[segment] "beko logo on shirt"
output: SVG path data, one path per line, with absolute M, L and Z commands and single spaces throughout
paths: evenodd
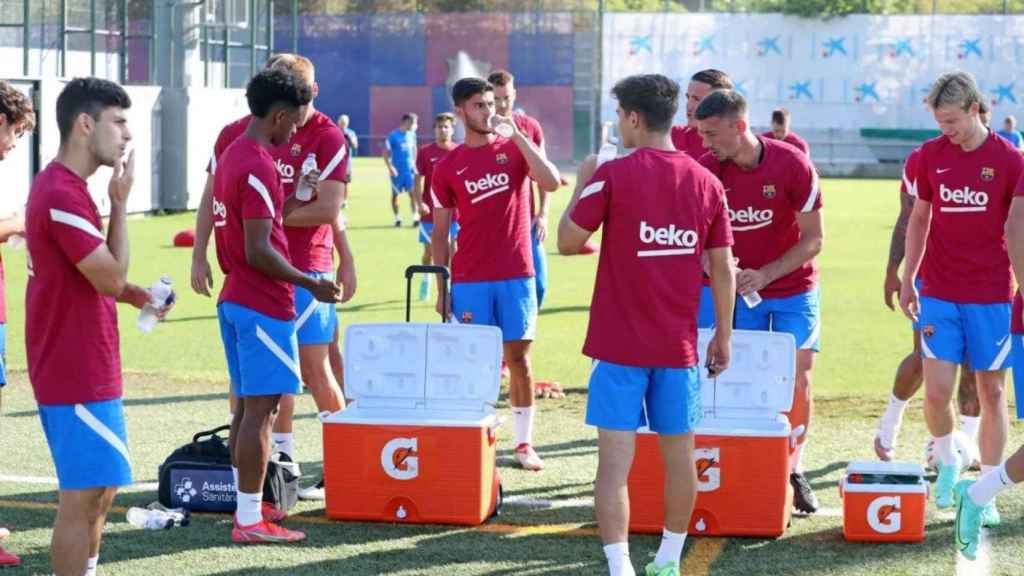
M 637 257 L 645 257 L 695 254 L 699 237 L 696 231 L 683 228 L 678 228 L 673 224 L 667 227 L 656 228 L 647 224 L 645 221 L 641 221 L 639 235 L 641 242 L 645 244 L 655 244 L 664 248 L 637 251 Z
M 275 160 L 275 165 L 279 174 L 280 174 L 283 183 L 290 183 L 294 181 L 295 170 L 294 166 L 282 162 L 280 158 Z
M 943 184 L 940 184 L 940 197 L 942 201 L 958 205 L 956 206 L 941 206 L 940 212 L 982 212 L 986 210 L 989 200 L 989 196 L 986 192 L 982 191 L 971 190 L 967 185 L 962 188 L 952 189 Z
M 729 209 L 728 212 L 733 231 L 749 231 L 766 227 L 772 224 L 774 213 L 771 209 L 758 210 L 752 207 L 748 207 L 743 209 L 737 210 Z
M 509 190 L 510 178 L 507 173 L 492 174 L 488 173 L 482 178 L 475 180 L 468 180 L 464 181 L 467 192 L 474 197 L 470 202 L 474 204 L 489 197 Z M 474 196 L 480 192 L 480 196 Z

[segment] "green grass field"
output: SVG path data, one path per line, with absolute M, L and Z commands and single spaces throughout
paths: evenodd
M 324 520 L 321 504 L 301 503 L 288 525 L 308 532 L 308 541 L 293 547 L 240 548 L 230 544 L 230 517 L 201 516 L 187 528 L 161 532 L 138 531 L 124 521 L 124 507 L 152 502 L 156 492 L 139 488 L 119 494 L 105 536 L 99 571 L 108 574 L 368 574 L 429 575 L 438 574 L 603 574 L 605 567 L 589 501 L 596 464 L 595 432 L 583 424 L 588 360 L 580 355 L 597 258 L 557 256 L 552 237 L 548 242 L 551 288 L 541 314 L 533 368 L 539 378 L 560 380 L 570 392 L 565 400 L 541 402 L 535 441 L 549 468 L 541 474 L 524 473 L 511 466 L 508 425 L 502 429 L 499 461 L 509 502 L 500 518 L 481 528 L 339 523 Z M 910 331 L 907 320 L 883 307 L 881 286 L 891 225 L 897 206 L 895 181 L 829 180 L 822 183 L 826 209 L 826 245 L 821 259 L 824 327 L 815 380 L 818 415 L 807 456 L 809 475 L 827 511 L 818 517 L 795 518 L 788 534 L 779 540 L 690 538 L 687 545 L 684 574 L 741 575 L 755 574 L 926 575 L 961 573 L 1020 574 L 1024 566 L 1024 490 L 1013 491 L 1000 499 L 1004 525 L 990 532 L 988 562 L 959 567 L 952 547 L 952 518 L 931 508 L 926 542 L 918 545 L 862 545 L 843 542 L 837 485 L 848 460 L 871 458 L 874 427 L 888 397 L 894 366 L 909 348 Z M 169 247 L 174 232 L 192 225 L 193 214 L 132 219 L 132 280 L 147 286 L 163 272 L 172 275 L 181 296 L 171 319 L 146 336 L 137 332 L 132 309 L 120 309 L 130 448 L 136 482 L 155 482 L 158 463 L 196 431 L 222 423 L 226 417 L 226 372 L 213 302 L 188 290 L 189 251 Z M 9 574 L 48 574 L 48 546 L 57 495 L 54 474 L 25 372 L 23 340 L 24 251 L 5 250 L 9 315 L 9 386 L 4 389 L 0 444 L 0 524 L 13 529 L 7 548 L 23 557 L 25 565 Z M 348 209 L 349 233 L 357 261 L 360 288 L 352 302 L 341 307 L 343 324 L 401 320 L 404 313 L 404 267 L 420 260 L 415 230 L 392 228 L 386 178 L 380 159 L 359 159 Z M 307 475 L 319 476 L 322 457 L 314 405 L 308 395 L 300 398 L 296 427 L 297 455 Z M 909 409 L 900 444 L 904 459 L 921 461 L 925 437 L 918 401 Z M 646 536 L 631 539 L 634 564 L 641 568 L 657 548 L 658 538 Z M 569 194 L 563 190 L 553 199 L 552 234 Z M 417 302 L 414 319 L 434 321 L 433 306 Z M 1013 424 L 1010 446 L 1024 443 L 1024 427 Z

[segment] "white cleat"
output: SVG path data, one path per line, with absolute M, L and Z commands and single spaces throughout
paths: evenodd
M 525 470 L 534 471 L 541 471 L 544 467 L 544 462 L 535 451 L 530 444 L 524 443 L 516 447 L 515 452 L 515 457 L 520 466 Z

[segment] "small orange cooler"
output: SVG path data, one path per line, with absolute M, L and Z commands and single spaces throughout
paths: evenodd
M 497 424 L 494 408 L 499 392 L 502 337 L 496 327 L 442 324 L 367 324 L 349 326 L 345 338 L 346 393 L 355 401 L 346 409 L 323 418 L 324 476 L 326 487 L 326 513 L 331 519 L 475 525 L 491 517 L 499 504 L 499 479 L 496 469 L 495 431 Z
M 840 485 L 840 492 L 843 502 L 844 536 L 846 540 L 868 542 L 922 542 L 925 537 L 925 523 L 928 488 L 923 467 L 919 464 L 869 461 L 855 461 L 848 464 L 846 476 Z
M 783 413 L 792 406 L 795 370 L 795 344 L 791 334 L 736 330 L 733 335 L 731 367 L 716 379 L 708 379 L 706 369 L 700 369 L 704 419 L 695 434 L 695 456 L 698 478 L 698 495 L 689 530 L 690 535 L 779 537 L 783 534 L 790 520 L 793 492 L 789 482 L 792 442 L 790 425 Z M 629 492 L 631 504 L 630 531 L 640 533 L 660 533 L 664 526 L 663 504 L 664 472 L 657 435 L 642 428 L 637 438 L 637 449 L 629 479 Z M 712 333 L 701 329 L 697 349 L 704 355 Z

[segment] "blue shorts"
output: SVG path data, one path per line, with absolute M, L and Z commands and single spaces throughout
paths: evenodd
M 1013 374 L 1013 380 L 1015 396 L 1016 414 L 1018 419 L 1024 420 L 1024 335 L 1020 334 L 1011 334 L 1011 358 Z
M 334 341 L 335 331 L 338 325 L 337 311 L 334 305 L 316 300 L 312 293 L 301 287 L 295 286 L 295 305 L 298 316 L 295 321 L 295 328 L 299 346 L 329 344 Z M 334 279 L 334 274 L 327 272 L 306 272 L 309 277 Z
M 429 245 L 431 242 L 432 234 L 434 226 L 433 222 L 420 222 L 418 236 L 420 244 Z M 449 236 L 450 240 L 454 240 L 458 236 L 459 226 L 457 221 L 450 224 Z
M 920 300 L 921 347 L 923 357 L 961 364 L 968 360 L 975 370 L 984 371 L 1003 370 L 1009 366 L 1011 344 L 1009 336 L 1011 313 L 1011 303 L 979 304 L 960 304 L 924 296 Z
M 413 183 L 415 174 L 411 171 L 398 170 L 398 174 L 391 178 L 391 191 L 393 195 L 398 195 L 402 193 L 410 192 L 413 188 Z
M 547 288 L 548 280 L 547 258 L 543 244 L 538 241 L 536 234 L 536 227 L 534 226 L 531 230 L 532 251 L 535 274 L 535 284 L 537 295 L 537 306 L 539 310 L 542 307 Z
M 56 469 L 60 490 L 78 490 L 124 486 L 132 484 L 130 460 L 122 401 L 115 399 L 81 404 L 53 405 L 39 405 L 39 413 L 42 425 Z
M 6 384 L 6 323 L 0 323 L 0 389 Z
M 218 305 L 218 317 L 233 391 L 238 397 L 296 394 L 300 391 L 300 372 L 298 358 L 298 347 L 294 320 L 285 321 L 273 318 L 232 302 L 224 302 Z
M 817 287 L 807 292 L 788 297 L 778 298 L 764 298 L 760 304 L 754 308 L 749 308 L 743 298 L 736 298 L 734 327 L 737 329 L 783 332 L 793 334 L 798 350 L 807 350 L 820 351 L 820 288 Z
M 634 431 L 645 425 L 658 434 L 673 435 L 692 432 L 702 419 L 702 408 L 698 368 L 648 368 L 619 365 L 605 361 L 594 360 L 590 378 L 586 414 L 586 424 L 607 430 Z
M 700 293 L 700 299 L 698 313 L 697 327 L 700 329 L 707 329 L 714 328 L 715 324 L 715 310 L 712 290 L 710 286 L 702 286 Z
M 458 283 L 452 285 L 452 309 L 455 320 L 461 323 L 497 326 L 501 329 L 504 342 L 527 340 L 534 340 L 538 311 L 533 277 L 507 280 Z

